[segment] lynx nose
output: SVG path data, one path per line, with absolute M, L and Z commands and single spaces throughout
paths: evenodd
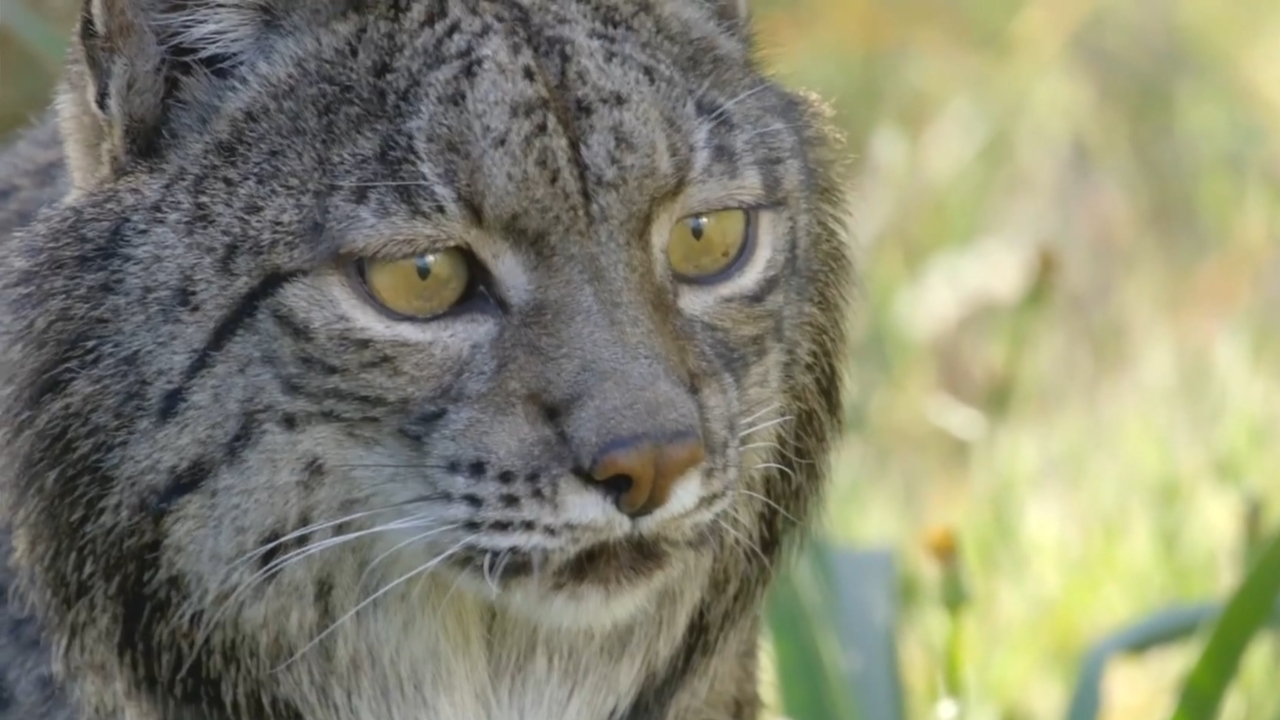
M 607 443 L 592 463 L 589 473 L 592 479 L 601 484 L 610 493 L 616 495 L 619 510 L 633 517 L 639 517 L 649 514 L 666 503 L 674 482 L 687 471 L 703 461 L 706 455 L 702 439 L 692 432 L 664 440 L 657 440 L 651 437 L 628 438 Z

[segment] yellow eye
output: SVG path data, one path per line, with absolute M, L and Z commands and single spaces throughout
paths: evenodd
M 740 257 L 747 243 L 749 228 L 749 212 L 740 208 L 690 216 L 681 219 L 673 226 L 667 245 L 667 255 L 672 270 L 678 277 L 688 280 L 705 280 L 726 270 Z
M 411 319 L 427 319 L 446 312 L 462 300 L 470 284 L 470 270 L 466 255 L 456 247 L 439 252 L 395 260 L 367 260 L 361 262 L 361 278 L 371 297 L 392 314 Z

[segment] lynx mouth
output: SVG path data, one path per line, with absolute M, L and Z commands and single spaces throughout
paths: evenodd
M 670 567 L 675 553 L 690 546 L 692 542 L 681 542 L 641 536 L 632 536 L 598 542 L 564 556 L 552 556 L 541 552 L 518 549 L 496 550 L 471 549 L 457 553 L 451 562 L 456 569 L 481 580 L 497 591 L 508 583 L 531 580 L 550 591 L 560 591 L 589 586 L 620 586 L 646 582 Z
M 730 503 L 731 493 L 725 490 L 703 494 L 675 516 L 645 518 L 629 523 L 627 528 L 616 527 L 558 548 L 540 548 L 469 545 L 452 554 L 447 564 L 469 580 L 463 580 L 469 586 L 494 593 L 520 588 L 551 594 L 588 589 L 615 590 L 649 585 L 681 563 L 687 554 L 704 551 L 714 530 L 714 522 Z
M 539 574 L 545 560 L 538 554 L 520 549 L 496 550 L 470 549 L 457 553 L 450 563 L 459 571 L 480 576 L 488 583 L 496 587 L 502 584 L 524 579 Z
M 550 580 L 552 589 L 566 589 L 589 584 L 606 585 L 631 583 L 648 579 L 668 566 L 673 548 L 667 543 L 656 539 L 644 537 L 630 537 L 596 543 L 574 554 L 570 559 L 556 567 Z

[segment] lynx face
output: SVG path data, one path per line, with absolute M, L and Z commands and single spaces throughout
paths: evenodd
M 210 702 L 231 665 L 253 678 L 306 656 L 318 664 L 369 652 L 456 596 L 558 627 L 604 628 L 634 620 L 728 552 L 770 564 L 785 516 L 803 515 L 818 479 L 800 465 L 814 462 L 838 398 L 829 358 L 840 339 L 835 298 L 848 270 L 816 163 L 812 110 L 753 70 L 742 33 L 725 31 L 733 12 L 698 2 L 310 2 L 203 0 L 198 2 L 90 3 L 62 109 L 74 194 L 3 251 L 8 437 L 19 554 L 33 571 L 32 593 L 50 600 L 53 624 L 79 632 L 69 643 L 89 657 L 116 638 L 126 677 L 194 704 Z M 380 635 L 345 634 L 360 622 Z

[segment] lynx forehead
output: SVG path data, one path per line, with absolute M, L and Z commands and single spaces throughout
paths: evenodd
M 419 0 L 91 0 L 85 3 L 53 126 L 36 129 L 0 160 L 0 348 L 0 481 L 21 591 L 34 607 L 86 717 L 108 719 L 566 718 L 573 720 L 752 717 L 758 707 L 753 661 L 761 597 L 786 540 L 820 495 L 827 449 L 838 427 L 845 286 L 851 283 L 829 130 L 817 105 L 769 81 L 754 64 L 744 7 L 729 0 Z

